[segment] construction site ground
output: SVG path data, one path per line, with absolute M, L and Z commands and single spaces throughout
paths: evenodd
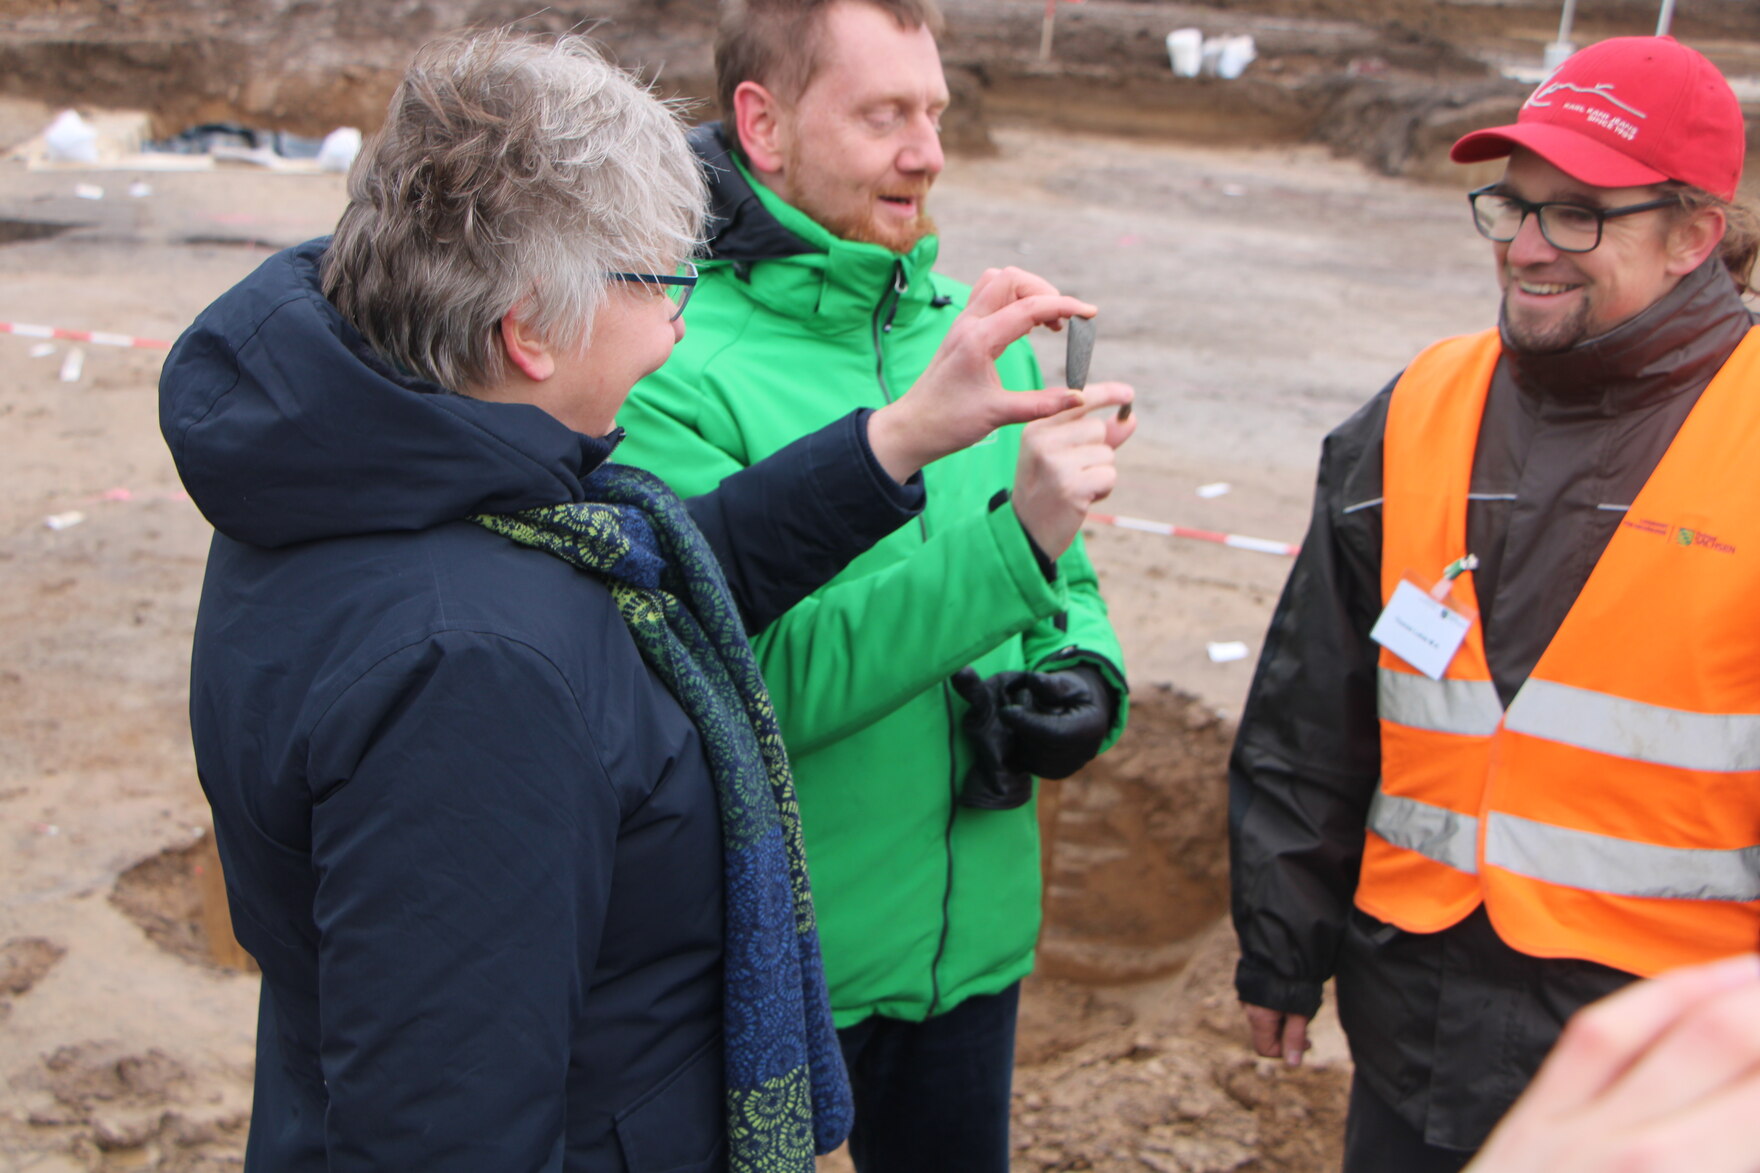
M 949 129 L 961 146 L 932 195 L 946 274 L 969 280 L 987 266 L 1021 264 L 1101 306 L 1093 377 L 1134 382 L 1142 421 L 1108 514 L 1293 543 L 1302 540 L 1319 441 L 1430 341 L 1495 321 L 1495 276 L 1440 150 L 1461 122 L 1514 108 L 1523 90 L 1496 67 L 1537 60 L 1557 13 L 1541 3 L 1176 5 L 1099 0 L 1060 11 L 1056 59 L 1038 61 L 1038 2 L 950 1 L 945 54 L 969 114 Z M 158 432 L 155 387 L 163 349 L 0 336 L 0 1042 L 0 1172 L 237 1169 L 249 1113 L 257 980 L 216 923 L 218 879 L 185 718 L 189 643 L 210 529 L 182 492 Z M 1323 1012 L 1315 1054 L 1299 1071 L 1250 1056 L 1230 986 L 1234 955 L 1225 915 L 1224 759 L 1288 558 L 1094 521 L 1086 535 L 1129 658 L 1133 723 L 1117 751 L 1042 796 L 1048 879 L 1042 964 L 1025 991 L 1015 1102 L 1016 1171 L 1172 1172 L 1321 1171 L 1336 1165 L 1349 1063 L 1341 1035 Z M 358 6 L 0 1 L 0 62 L 55 61 L 0 82 L 0 151 L 30 141 L 63 105 L 142 111 L 153 135 L 217 117 L 312 134 L 369 117 L 415 43 L 454 24 L 501 19 L 493 4 L 392 3 L 365 24 Z M 346 199 L 341 176 L 236 165 L 193 171 L 40 167 L 0 160 L 0 320 L 166 341 L 274 249 L 326 232 Z M 708 28 L 703 2 L 551 9 L 541 20 L 566 27 L 593 15 L 620 55 L 684 93 L 703 92 Z M 1264 56 L 1239 83 L 1171 78 L 1158 39 L 1181 23 L 1258 35 Z M 1695 27 L 1733 73 L 1760 62 L 1760 18 L 1731 0 L 1703 0 Z M 1610 5 L 1601 31 L 1642 31 L 1643 6 Z M 1048 377 L 1062 373 L 1061 337 L 1036 340 Z M 276 65 L 248 80 L 224 80 L 251 53 Z

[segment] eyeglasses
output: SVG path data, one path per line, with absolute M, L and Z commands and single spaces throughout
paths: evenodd
M 668 320 L 675 321 L 681 317 L 690 298 L 698 279 L 698 270 L 694 264 L 685 261 L 680 267 L 684 272 L 679 275 L 665 275 L 642 273 L 614 272 L 605 274 L 608 279 L 658 286 L 674 304 L 674 309 Z
M 1678 197 L 1670 196 L 1625 206 L 1604 209 L 1575 203 L 1554 201 L 1532 202 L 1494 190 L 1495 184 L 1468 193 L 1476 228 L 1485 238 L 1504 244 L 1514 240 L 1528 215 L 1536 214 L 1543 239 L 1562 252 L 1583 253 L 1594 250 L 1601 241 L 1606 220 L 1679 205 Z

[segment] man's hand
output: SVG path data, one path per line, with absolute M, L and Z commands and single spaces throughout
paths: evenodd
M 986 270 L 974 286 L 968 304 L 955 320 L 928 368 L 905 395 L 868 417 L 869 444 L 881 465 L 901 484 L 930 462 L 978 442 L 1002 426 L 1041 419 L 1082 403 L 1082 394 L 1064 388 L 1013 392 L 1002 389 L 994 361 L 1011 344 L 1040 324 L 1058 330 L 1067 317 L 1096 315 L 1095 306 L 1060 294 L 1049 282 L 1021 269 Z
M 1627 988 L 1574 1015 L 1530 1087 L 1495 1130 L 1465 1173 L 1661 1173 L 1685 1169 L 1697 1173 L 1758 1173 L 1760 1150 L 1755 1141 L 1755 1120 L 1760 1117 L 1760 961 L 1750 954 L 1682 969 Z
M 1300 1066 L 1304 1053 L 1312 1046 L 1307 1039 L 1307 1031 L 1310 1020 L 1307 1016 L 1286 1013 L 1242 1002 L 1248 1021 L 1254 1051 L 1262 1057 L 1281 1058 L 1291 1066 Z
M 969 769 L 961 789 L 960 802 L 965 806 L 988 810 L 1007 810 L 1021 806 L 1033 796 L 1032 775 L 1009 766 L 1007 761 L 1012 733 L 999 716 L 1002 699 L 998 675 L 983 679 L 969 666 L 959 670 L 951 679 L 952 687 L 969 705 L 962 726 L 974 749 L 975 760 Z
M 1113 720 L 1115 703 L 1103 676 L 1093 667 L 1082 666 L 1050 672 L 1004 672 L 992 677 L 999 695 L 998 718 L 1012 733 L 1006 761 L 1010 767 L 1041 778 L 1060 779 L 1075 773 L 1098 754 Z
M 970 706 L 962 725 L 975 748 L 976 758 L 961 789 L 962 804 L 983 809 L 1012 809 L 1031 798 L 1033 777 L 1060 779 L 1074 773 L 1097 755 L 1113 720 L 1116 704 L 1109 687 L 1097 669 L 1085 665 L 1049 672 L 1003 671 L 982 679 L 968 666 L 952 677 L 953 687 Z
M 1116 484 L 1115 450 L 1135 432 L 1136 417 L 1118 420 L 1113 409 L 1132 402 L 1134 390 L 1124 383 L 1096 383 L 1086 388 L 1084 403 L 1026 425 L 1012 496 L 1013 506 L 1024 529 L 1044 553 L 1055 560 L 1072 544 L 1091 506 L 1109 495 Z

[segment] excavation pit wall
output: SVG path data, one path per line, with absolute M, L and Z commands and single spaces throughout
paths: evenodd
M 1225 770 L 1234 729 L 1200 700 L 1169 685 L 1140 687 L 1133 693 L 1127 731 L 1112 750 L 1068 780 L 1040 783 L 1041 854 L 1045 876 L 1045 916 L 1038 970 L 1045 977 L 1094 984 L 1138 982 L 1174 973 L 1189 961 L 1200 938 L 1227 910 Z

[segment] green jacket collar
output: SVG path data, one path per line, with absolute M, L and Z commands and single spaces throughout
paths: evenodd
M 907 327 L 937 296 L 931 274 L 939 249 L 938 237 L 926 236 L 908 254 L 899 255 L 877 244 L 842 240 L 764 186 L 735 155 L 733 162 L 765 210 L 782 227 L 808 244 L 813 251 L 735 266 L 735 272 L 747 282 L 751 296 L 764 305 L 830 334 L 869 325 L 877 312 L 886 312 L 888 322 Z M 899 293 L 893 306 L 893 290 Z

